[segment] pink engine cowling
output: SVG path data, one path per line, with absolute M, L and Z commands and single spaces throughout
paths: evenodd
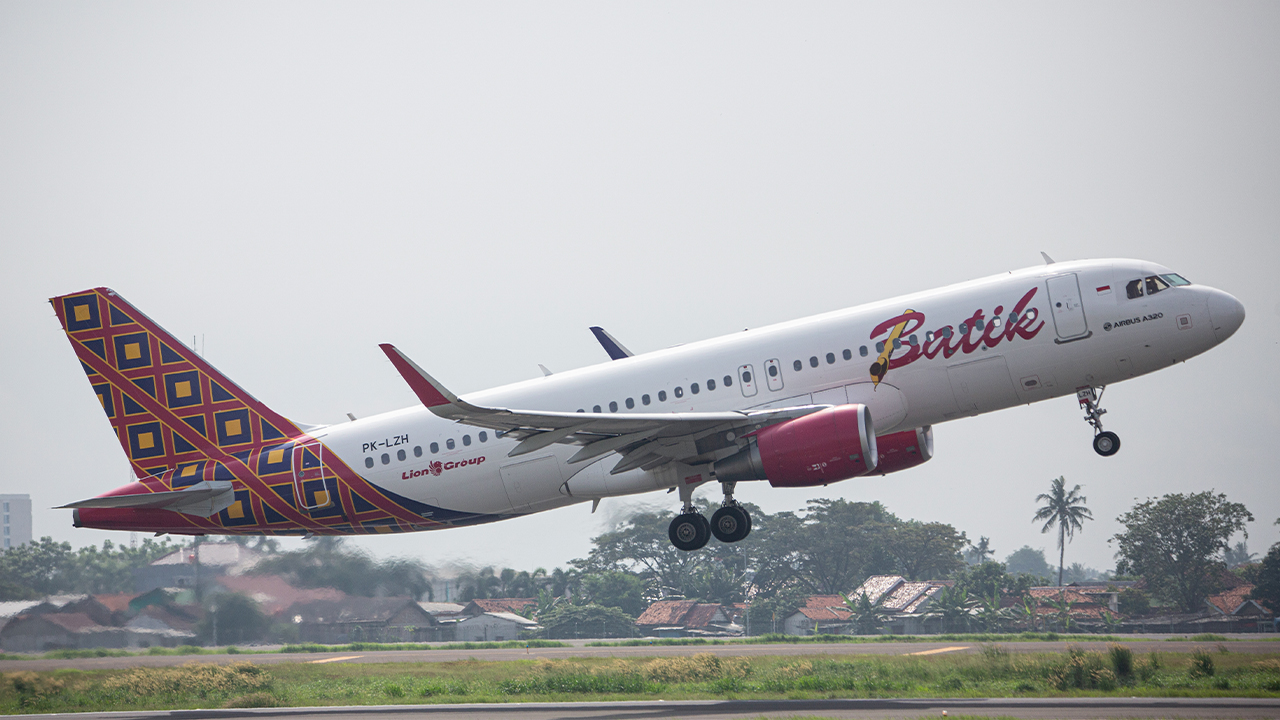
M 718 481 L 725 482 L 766 479 L 774 487 L 804 487 L 822 485 L 866 474 L 875 470 L 879 455 L 870 413 L 864 404 L 852 404 L 833 407 L 762 429 L 755 434 L 753 443 L 738 453 L 715 463 L 714 473 Z

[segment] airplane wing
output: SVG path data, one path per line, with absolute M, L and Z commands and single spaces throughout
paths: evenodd
M 632 356 L 635 354 L 620 343 L 610 334 L 601 327 L 593 326 L 589 328 L 598 341 L 613 360 L 617 360 Z
M 736 439 L 768 426 L 825 409 L 830 405 L 813 405 L 748 412 L 638 413 L 583 413 L 525 410 L 478 406 L 461 400 L 391 344 L 381 344 L 381 348 L 424 405 L 437 416 L 464 424 L 492 429 L 522 441 L 508 454 L 512 457 L 536 451 L 557 443 L 583 446 L 568 462 L 575 463 L 597 458 L 609 452 L 617 452 L 624 457 L 611 472 L 616 474 L 637 468 L 650 469 L 675 460 L 689 464 L 707 462 L 737 451 Z

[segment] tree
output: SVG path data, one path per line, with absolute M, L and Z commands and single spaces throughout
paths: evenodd
M 1256 583 L 1250 597 L 1260 603 L 1266 608 L 1274 613 L 1280 612 L 1280 543 L 1275 543 L 1261 562 Z
M 888 533 L 886 550 L 896 561 L 898 570 L 909 580 L 935 579 L 947 577 L 954 571 L 965 565 L 959 551 L 968 543 L 963 532 L 957 532 L 953 526 L 941 523 L 926 523 L 911 521 L 902 524 Z
M 581 604 L 596 604 L 601 606 L 618 608 L 632 617 L 637 617 L 644 611 L 646 604 L 643 597 L 644 581 L 636 575 L 619 571 L 604 571 L 597 574 L 583 576 L 581 586 L 581 594 L 574 600 L 581 599 Z
M 340 537 L 320 536 L 308 541 L 308 546 L 304 550 L 287 552 L 265 558 L 253 567 L 253 574 L 280 574 L 299 587 L 332 587 L 354 596 L 406 596 L 418 599 L 431 597 L 432 578 L 427 569 L 420 561 L 401 558 L 376 561 L 362 552 L 346 550 Z
M 272 622 L 261 610 L 257 602 L 247 596 L 237 593 L 220 594 L 206 602 L 206 615 L 196 627 L 197 635 L 204 641 L 212 644 L 223 645 L 254 642 L 265 640 Z
M 561 604 L 548 611 L 540 620 L 548 638 L 609 637 L 632 637 L 639 634 L 633 619 L 620 609 L 593 604 L 579 605 Z
M 955 631 L 960 624 L 960 630 L 967 630 L 970 617 L 977 601 L 971 598 L 967 590 L 959 586 L 945 587 L 934 596 L 928 607 L 927 615 L 941 618 L 944 631 Z
M 981 536 L 977 544 L 971 544 L 964 550 L 964 559 L 970 565 L 980 565 L 986 562 L 996 554 L 991 548 L 989 538 L 985 536 Z
M 1006 570 L 1010 574 L 1024 574 L 1040 578 L 1046 578 L 1051 574 L 1052 570 L 1046 560 L 1042 549 L 1034 549 L 1028 546 L 1024 546 L 1009 555 L 1005 561 Z
M 850 619 L 854 635 L 872 634 L 881 629 L 888 614 L 884 609 L 881 604 L 885 598 L 881 598 L 880 603 L 872 603 L 869 596 L 865 592 L 858 595 L 856 599 L 842 593 L 840 595 L 846 608 L 851 614 Z
M 1141 575 L 1154 594 L 1191 612 L 1201 608 L 1206 597 L 1221 589 L 1226 570 L 1222 555 L 1228 547 L 1229 540 L 1236 532 L 1245 532 L 1245 523 L 1254 519 L 1243 504 L 1229 502 L 1225 495 L 1207 491 L 1190 495 L 1168 494 L 1159 499 L 1148 499 L 1117 519 L 1126 529 L 1111 539 L 1118 545 L 1117 573 Z
M 1224 562 L 1228 568 L 1233 569 L 1253 562 L 1257 556 L 1256 553 L 1249 552 L 1246 540 L 1241 540 L 1233 546 L 1224 551 Z
M 1075 485 L 1068 493 L 1065 489 L 1065 476 L 1052 480 L 1050 492 L 1037 495 L 1036 502 L 1045 501 L 1045 505 L 1039 508 L 1033 518 L 1034 522 L 1045 521 L 1041 532 L 1046 533 L 1056 525 L 1058 529 L 1058 539 L 1057 543 L 1060 553 L 1058 585 L 1062 585 L 1065 550 L 1065 544 L 1073 537 L 1075 532 L 1082 529 L 1084 520 L 1093 520 L 1091 512 L 1085 505 L 1087 499 L 1079 494 L 1080 485 Z

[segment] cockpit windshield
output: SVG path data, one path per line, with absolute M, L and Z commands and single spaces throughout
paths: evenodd
M 1169 274 L 1155 275 L 1133 280 L 1127 283 L 1126 288 L 1127 298 L 1132 299 L 1139 298 L 1145 295 L 1152 295 L 1172 287 L 1190 285 L 1189 281 L 1174 272 Z

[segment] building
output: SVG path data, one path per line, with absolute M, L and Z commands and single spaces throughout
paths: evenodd
M 849 631 L 851 613 L 845 607 L 843 599 L 838 595 L 816 595 L 807 597 L 805 604 L 783 620 L 782 629 L 784 635 L 843 634 Z
M 519 634 L 522 629 L 531 629 L 537 626 L 535 621 L 513 613 L 512 612 L 486 612 L 476 615 L 469 616 L 453 625 L 454 640 L 461 642 L 500 642 L 519 639 Z
M 536 598 L 495 598 L 491 599 L 480 599 L 472 600 L 463 607 L 462 615 L 473 616 L 485 613 L 499 613 L 504 612 L 519 615 L 531 614 L 536 610 L 538 602 Z
M 344 596 L 339 599 L 305 601 L 292 605 L 282 613 L 283 618 L 294 623 L 298 627 L 300 641 L 327 644 L 340 644 L 354 642 L 428 642 L 441 640 L 441 629 L 434 619 L 409 597 L 368 598 Z
M 919 634 L 928 630 L 927 625 L 937 623 L 929 612 L 930 603 L 946 587 L 951 585 L 953 581 L 909 581 L 898 575 L 878 575 L 869 577 L 847 596 L 856 603 L 865 594 L 872 605 L 877 607 L 880 612 L 882 632 L 894 634 Z M 806 603 L 783 620 L 783 633 L 791 635 L 840 634 L 856 632 L 844 599 L 838 595 L 817 595 L 806 598 Z
M 134 584 L 136 593 L 144 593 L 159 588 L 194 588 L 208 586 L 211 580 L 220 576 L 241 574 L 252 568 L 260 560 L 260 553 L 248 547 L 231 542 L 221 543 L 206 542 L 195 545 L 178 548 L 143 567 L 134 570 Z
M 32 541 L 32 509 L 30 496 L 26 494 L 0 494 L 0 543 L 0 552 Z
M 653 603 L 637 618 L 636 624 L 643 635 L 663 637 L 706 636 L 721 636 L 742 635 L 745 628 L 732 622 L 730 610 L 719 604 L 682 600 L 666 600 Z

